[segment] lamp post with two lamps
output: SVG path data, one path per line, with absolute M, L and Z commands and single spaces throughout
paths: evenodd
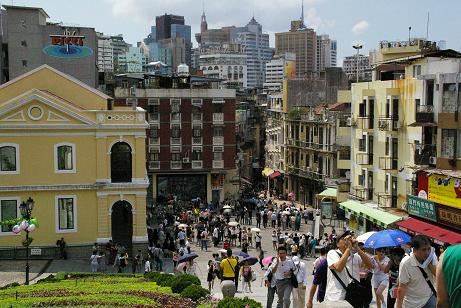
M 363 46 L 363 45 L 358 43 L 357 44 L 352 46 L 353 48 L 357 50 L 356 61 L 356 81 L 358 84 L 359 80 L 359 53 L 361 48 L 362 50 Z
M 23 220 L 12 228 L 13 233 L 19 234 L 22 230 L 26 232 L 26 238 L 22 245 L 26 248 L 26 269 L 25 285 L 29 285 L 29 274 L 30 270 L 29 259 L 29 247 L 32 241 L 29 237 L 29 233 L 35 230 L 38 225 L 38 221 L 32 217 L 32 211 L 34 207 L 34 201 L 30 196 L 27 200 L 22 202 L 19 206 L 21 215 Z

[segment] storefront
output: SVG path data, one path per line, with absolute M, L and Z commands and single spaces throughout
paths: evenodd
M 340 208 L 344 209 L 346 213 L 346 218 L 348 222 L 349 227 L 361 233 L 385 229 L 399 221 L 402 220 L 402 217 L 377 209 L 353 200 L 347 200 L 349 201 L 342 202 L 338 204 Z
M 448 244 L 453 245 L 461 244 L 461 234 L 441 227 L 415 218 L 408 218 L 407 220 L 397 223 L 399 229 L 412 235 L 422 234 L 427 236 L 431 238 L 435 244 L 442 245 Z

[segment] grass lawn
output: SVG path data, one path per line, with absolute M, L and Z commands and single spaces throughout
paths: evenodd
M 178 308 L 193 308 L 197 305 L 188 299 L 180 298 L 178 294 L 173 294 L 170 287 L 160 287 L 154 282 L 150 282 L 141 276 L 98 275 L 93 277 L 71 278 L 65 279 L 54 282 L 43 282 L 28 286 L 21 286 L 0 290 L 0 307 L 62 307 L 66 306 L 79 307 L 134 307 L 141 308 L 145 307 Z

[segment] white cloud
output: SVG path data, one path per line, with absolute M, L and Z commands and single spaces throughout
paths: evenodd
M 357 35 L 363 34 L 368 28 L 369 27 L 369 23 L 367 21 L 363 20 L 354 25 L 352 29 L 352 32 Z

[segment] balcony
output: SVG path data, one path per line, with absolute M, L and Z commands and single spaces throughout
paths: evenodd
M 365 130 L 372 129 L 372 127 L 374 126 L 370 125 L 371 120 L 373 120 L 369 118 L 371 117 L 365 116 L 360 116 L 362 117 L 357 117 L 356 124 L 357 122 L 357 128 L 363 130 Z
M 359 165 L 373 165 L 373 154 L 371 153 L 357 153 L 356 156 L 356 163 Z
M 170 144 L 173 145 L 181 145 L 181 138 L 170 138 Z
M 212 168 L 215 169 L 223 169 L 224 167 L 224 161 L 222 160 L 213 160 L 212 163 Z
M 149 169 L 152 170 L 160 169 L 160 161 L 150 161 L 149 164 Z
M 202 121 L 202 113 L 192 113 L 192 122 L 195 123 L 201 123 Z
M 224 124 L 224 113 L 213 113 L 213 124 Z
M 199 160 L 201 161 L 195 161 L 193 160 L 191 165 L 192 169 L 202 169 L 203 167 L 203 161 Z
M 379 192 L 377 193 L 376 193 L 378 201 L 378 206 L 381 208 L 386 208 L 391 206 L 391 195 L 387 192 Z
M 149 140 L 149 144 L 152 145 L 160 145 L 160 141 L 159 139 L 161 138 L 156 137 L 158 138 L 150 138 Z
M 380 131 L 394 131 L 399 129 L 400 128 L 400 124 L 396 118 L 392 117 L 380 117 L 378 121 L 378 126 Z
M 160 120 L 160 114 L 158 113 L 149 113 L 148 115 L 149 123 L 158 123 Z
M 192 145 L 202 145 L 202 137 L 193 137 L 192 140 Z
M 182 169 L 182 162 L 180 161 L 171 161 L 170 164 L 170 169 Z
M 436 163 L 437 152 L 436 149 L 436 145 L 425 145 L 417 144 L 416 147 L 415 151 L 414 158 L 415 165 L 435 165 Z
M 379 168 L 383 170 L 397 170 L 398 166 L 398 159 L 396 158 L 384 156 L 385 157 L 379 157 Z
M 317 181 L 325 181 L 325 175 L 316 171 L 311 170 L 308 168 L 309 169 L 305 169 L 294 167 L 292 168 L 291 168 L 289 172 L 292 174 L 297 175 L 301 177 Z
M 417 105 L 416 108 L 416 113 L 415 117 L 416 123 L 414 124 L 420 124 L 418 125 L 424 126 L 425 123 L 434 123 L 434 107 L 430 105 Z
M 224 145 L 224 137 L 222 136 L 213 136 L 213 145 Z
M 371 200 L 370 195 L 372 198 L 372 195 L 373 189 L 367 188 L 363 186 L 359 185 L 352 187 L 351 191 L 351 195 L 360 201 Z

